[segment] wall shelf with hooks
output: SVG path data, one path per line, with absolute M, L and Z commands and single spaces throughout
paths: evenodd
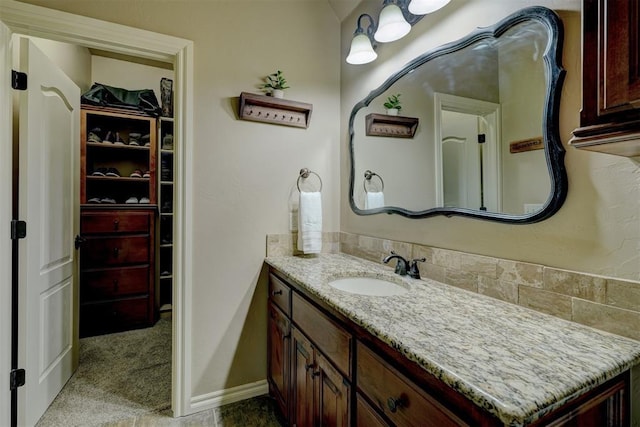
M 383 114 L 371 113 L 366 116 L 366 136 L 377 136 L 403 138 L 413 138 L 420 120 L 417 118 L 401 116 L 394 116 Z
M 239 119 L 274 124 L 305 128 L 309 126 L 311 114 L 313 107 L 311 104 L 244 92 L 242 92 L 239 99 Z

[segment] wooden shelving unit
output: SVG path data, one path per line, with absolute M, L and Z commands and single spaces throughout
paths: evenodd
M 174 123 L 173 118 L 161 117 L 158 120 L 159 150 L 160 165 L 158 177 L 159 197 L 158 205 L 160 214 L 159 227 L 158 273 L 159 283 L 159 290 L 158 301 L 161 315 L 172 310 L 173 271 L 174 213 L 174 154 L 175 150 L 174 131 Z
M 82 337 L 115 332 L 151 326 L 155 323 L 157 314 L 156 289 L 156 243 L 157 187 L 156 183 L 157 129 L 156 118 L 126 110 L 83 106 L 81 113 L 81 163 L 80 188 L 81 206 L 80 235 L 77 240 L 80 245 L 80 333 Z M 115 176 L 104 176 L 108 172 Z
M 93 204 L 90 200 L 113 199 L 116 205 L 130 206 L 125 203 L 130 197 L 146 198 L 150 201 L 144 205 L 153 206 L 157 203 L 155 178 L 156 164 L 156 118 L 131 112 L 127 110 L 105 109 L 89 106 L 83 106 L 81 112 L 81 181 L 80 190 L 81 204 Z M 89 142 L 89 133 L 96 129 L 101 140 L 110 132 L 114 141 L 116 132 L 124 144 L 116 144 L 112 142 Z M 114 169 L 118 171 L 119 177 L 103 176 L 92 176 L 96 171 Z M 143 173 L 148 172 L 148 177 L 131 178 L 131 174 L 138 169 Z M 138 145 L 131 145 L 131 134 L 139 134 Z M 149 143 L 145 147 L 142 137 Z

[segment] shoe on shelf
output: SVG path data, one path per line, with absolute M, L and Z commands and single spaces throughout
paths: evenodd
M 142 176 L 144 178 L 150 178 L 150 171 L 147 170 L 147 172 L 146 170 Z
M 142 136 L 141 139 L 142 144 L 147 147 L 150 146 L 150 134 L 146 134 Z
M 108 171 L 108 169 L 106 168 L 98 168 L 91 173 L 91 176 L 105 176 Z
M 130 133 L 129 136 L 129 145 L 138 146 L 140 145 L 139 141 L 141 137 L 141 134 L 139 133 Z
M 105 176 L 116 177 L 121 177 L 120 173 L 119 172 L 116 168 L 109 168 L 107 172 L 106 171 Z
M 161 278 L 162 277 L 166 277 L 171 275 L 171 272 L 167 270 L 165 270 L 160 273 Z
M 148 204 L 150 203 L 150 199 L 147 197 L 142 197 L 141 199 L 140 197 L 139 203 L 142 204 Z
M 90 199 L 89 198 L 88 203 L 96 204 L 97 202 L 97 204 L 101 203 L 101 199 L 99 197 L 95 197 Z
M 101 143 L 103 141 L 102 140 L 99 135 L 101 134 L 101 128 L 97 127 L 90 130 L 87 137 L 87 142 L 97 143 Z
M 112 198 L 105 197 L 100 200 L 100 203 L 114 204 L 117 202 Z
M 115 135 L 115 139 L 114 144 L 117 145 L 126 145 L 125 141 L 123 139 L 120 135 L 119 132 L 116 132 Z
M 114 143 L 114 136 L 112 132 L 110 131 L 109 130 L 106 134 L 106 135 L 103 140 L 103 143 L 107 143 L 112 144 Z
M 135 178 L 142 178 L 142 171 L 139 169 L 135 169 L 130 175 L 130 177 Z
M 162 206 L 161 211 L 164 213 L 171 213 L 172 211 L 172 205 L 171 201 L 167 200 L 162 203 Z
M 167 150 L 173 150 L 173 136 L 172 134 L 168 134 L 164 136 L 162 142 L 162 149 Z
M 133 197 L 129 197 L 125 202 L 127 204 L 135 204 L 139 203 L 138 199 L 136 197 L 132 196 Z

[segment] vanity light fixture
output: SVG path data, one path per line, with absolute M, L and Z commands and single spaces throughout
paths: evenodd
M 357 28 L 352 39 L 350 51 L 345 61 L 350 64 L 363 64 L 371 62 L 377 58 L 377 54 L 374 50 L 371 39 L 375 29 L 375 23 L 372 17 L 366 13 L 359 16 L 357 23 Z M 369 19 L 369 24 L 365 32 L 362 26 L 361 20 L 365 17 Z
M 383 7 L 379 15 L 378 26 L 370 15 L 364 13 L 358 17 L 357 26 L 346 61 L 350 64 L 365 64 L 373 61 L 377 58 L 377 54 L 374 50 L 376 46 L 375 42 L 387 43 L 400 39 L 410 32 L 412 26 L 420 20 L 424 14 L 433 12 L 447 5 L 451 0 L 383 0 Z M 365 32 L 361 21 L 365 16 L 370 20 L 369 25 Z
M 409 12 L 415 15 L 422 15 L 434 12 L 440 9 L 448 4 L 451 0 L 411 0 L 408 7 Z
M 391 0 L 384 0 L 383 7 L 379 16 L 379 24 L 377 30 L 374 35 L 375 40 L 383 43 L 395 41 L 400 39 L 410 32 L 411 28 L 411 24 L 406 20 L 400 7 Z

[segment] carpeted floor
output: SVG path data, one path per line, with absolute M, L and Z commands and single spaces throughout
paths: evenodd
M 161 318 L 154 327 L 150 328 L 94 337 L 80 339 L 80 363 L 78 369 L 39 421 L 36 427 L 63 426 L 67 427 L 78 426 L 86 427 L 97 426 L 168 409 L 170 408 L 171 392 L 171 320 Z
M 170 409 L 171 389 L 171 320 L 161 319 L 153 328 L 80 339 L 80 364 L 78 369 L 39 421 L 36 427 L 155 427 L 160 426 L 179 427 L 280 427 L 273 400 L 266 395 L 180 418 L 172 418 Z

